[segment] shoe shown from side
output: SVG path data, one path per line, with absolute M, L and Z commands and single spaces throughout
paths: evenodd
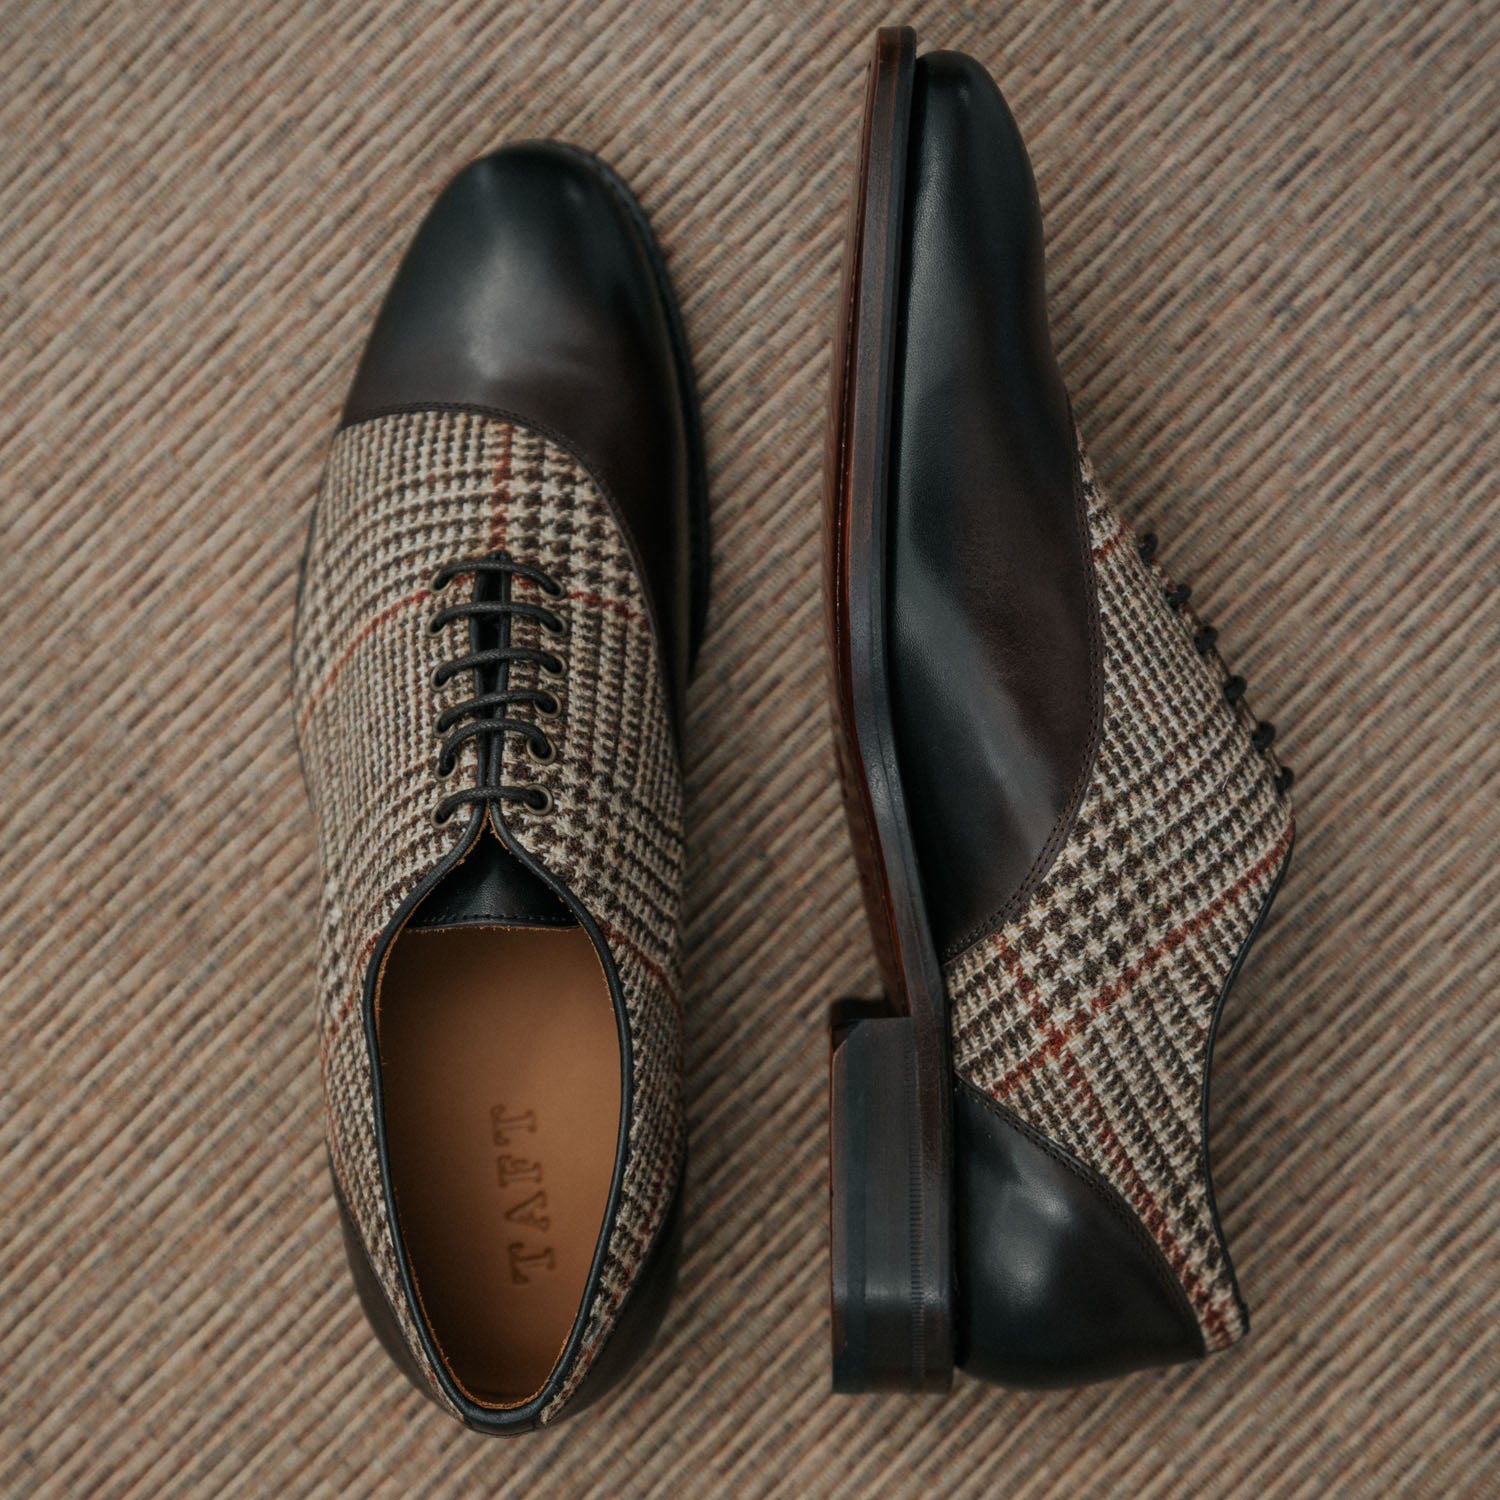
M 870 71 L 836 352 L 828 469 L 827 592 L 840 775 L 885 997 L 835 1009 L 831 1066 L 834 1385 L 840 1389 L 944 1389 L 955 1365 L 1009 1385 L 1064 1385 L 1195 1358 L 1236 1341 L 1248 1325 L 1214 1207 L 1205 1131 L 1209 1060 L 1220 1007 L 1274 895 L 1292 847 L 1289 779 L 1187 597 L 1107 503 L 1080 446 L 1047 331 L 1040 211 L 1027 153 L 998 88 L 970 57 L 916 53 L 910 30 L 880 32 Z
M 424 1393 L 475 1429 L 522 1432 L 596 1399 L 640 1353 L 659 1322 L 672 1281 L 684 1150 L 678 962 L 682 866 L 681 705 L 707 597 L 704 471 L 690 363 L 661 258 L 640 209 L 614 174 L 585 153 L 550 142 L 511 146 L 466 168 L 440 195 L 403 260 L 361 360 L 323 478 L 304 563 L 293 656 L 296 723 L 324 871 L 318 995 L 329 1152 L 350 1263 L 365 1310 L 389 1354 Z

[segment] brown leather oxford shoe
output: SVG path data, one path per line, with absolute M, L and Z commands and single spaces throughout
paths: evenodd
M 1285 771 L 1181 588 L 1108 505 L 1080 448 L 1047 330 L 1040 211 L 1027 153 L 999 90 L 974 60 L 951 52 L 916 57 L 911 31 L 881 31 L 870 73 L 836 356 L 828 474 L 827 589 L 841 774 L 886 1000 L 836 1011 L 832 1065 L 834 1383 L 841 1389 L 947 1387 L 955 1362 L 984 1377 L 1024 1385 L 1068 1384 L 1200 1356 L 1240 1338 L 1247 1322 L 1215 1210 L 1204 1132 L 1210 1054 L 1219 1011 L 1284 872 L 1293 837 Z
M 502 1434 L 527 1430 L 598 1397 L 640 1353 L 660 1319 L 672 1280 L 684 1149 L 678 963 L 682 870 L 681 703 L 707 600 L 706 495 L 691 365 L 664 265 L 640 209 L 613 173 L 585 153 L 550 142 L 511 146 L 466 168 L 437 199 L 401 265 L 365 350 L 325 471 L 304 563 L 293 664 L 297 727 L 323 864 L 319 999 L 329 1152 L 354 1280 L 382 1343 L 419 1389 L 474 1428 Z

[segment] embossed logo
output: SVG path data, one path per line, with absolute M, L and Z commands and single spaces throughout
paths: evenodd
M 531 1154 L 523 1136 L 536 1134 L 537 1123 L 534 1109 L 511 1114 L 502 1103 L 491 1108 L 491 1138 L 497 1150 L 496 1165 L 498 1184 L 505 1197 L 505 1218 L 525 1236 L 507 1243 L 508 1270 L 512 1284 L 529 1285 L 537 1273 L 555 1270 L 555 1253 L 544 1237 L 550 1229 L 543 1163 Z

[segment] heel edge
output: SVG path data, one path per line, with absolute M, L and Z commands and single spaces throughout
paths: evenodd
M 831 1061 L 831 1305 L 834 1390 L 843 1393 L 879 1390 L 946 1391 L 953 1376 L 953 1308 L 951 1251 L 939 1228 L 945 1221 L 936 1198 L 947 1186 L 924 1159 L 918 1086 L 916 1030 L 909 1016 L 849 1019 L 852 1007 L 844 1007 Z

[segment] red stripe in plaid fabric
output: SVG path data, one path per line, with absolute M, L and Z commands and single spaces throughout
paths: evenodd
M 601 923 L 600 929 L 612 949 L 617 946 L 628 947 L 653 979 L 672 995 L 675 1003 L 680 1009 L 680 996 L 676 994 L 675 984 L 664 968 L 650 957 L 642 946 L 614 925 Z
M 590 592 L 569 592 L 567 598 L 593 608 L 607 609 L 626 618 L 642 624 L 648 622 L 645 612 L 622 600 Z
M 423 603 L 431 597 L 430 592 L 425 586 L 389 603 L 357 630 L 314 688 L 298 719 L 297 732 L 300 736 L 325 695 L 332 687 L 358 648 L 372 637 L 374 633 L 404 609 Z
M 1283 862 L 1292 843 L 1292 829 L 1288 827 L 1269 850 L 1248 870 L 1198 912 L 1176 926 L 1149 948 L 1139 961 L 1127 967 L 1121 975 L 1089 999 L 1086 1009 L 1077 1011 L 1062 1027 L 1057 1026 L 1041 1007 L 1049 1035 L 1043 1046 L 1014 1068 L 1002 1075 L 996 1087 L 998 1097 L 1004 1097 L 1039 1067 L 1062 1052 L 1085 1028 L 1089 1022 L 1127 994 L 1133 984 L 1155 965 L 1215 919 Z

